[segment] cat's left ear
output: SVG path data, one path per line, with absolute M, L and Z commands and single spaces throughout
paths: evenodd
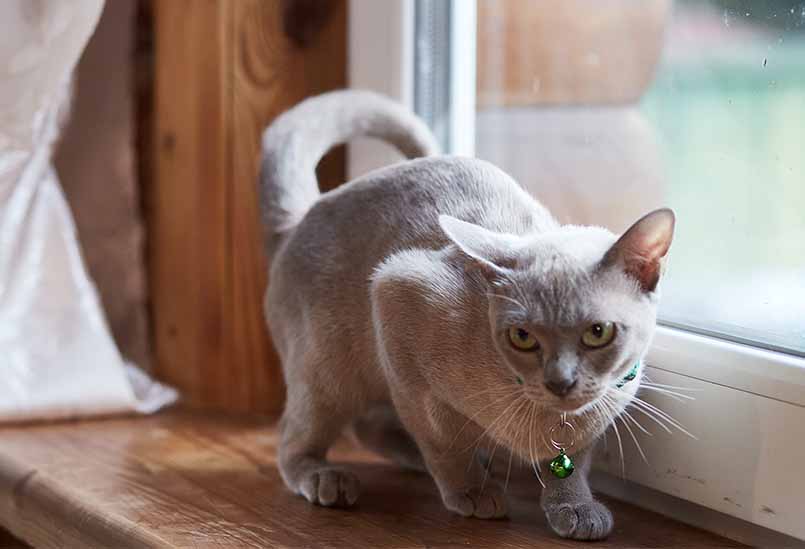
M 656 210 L 644 216 L 632 225 L 605 254 L 602 264 L 606 266 L 616 265 L 622 268 L 626 274 L 636 279 L 644 292 L 651 292 L 655 290 L 661 274 L 661 260 L 667 254 L 672 241 L 675 223 L 675 216 L 672 210 L 666 208 Z
M 514 262 L 513 251 L 517 248 L 521 241 L 520 237 L 511 234 L 494 232 L 475 224 L 463 221 L 448 215 L 439 215 L 439 224 L 445 233 L 464 253 L 474 260 L 488 278 L 494 278 L 502 276 L 508 273 Z

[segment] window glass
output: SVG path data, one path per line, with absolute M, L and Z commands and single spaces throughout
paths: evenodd
M 546 3 L 529 0 L 478 0 L 476 154 L 509 171 L 563 222 L 600 224 L 620 232 L 644 213 L 656 207 L 671 206 L 677 213 L 678 225 L 663 292 L 660 321 L 805 356 L 805 1 L 679 0 L 608 0 L 606 9 L 591 9 L 589 0 L 570 0 Z

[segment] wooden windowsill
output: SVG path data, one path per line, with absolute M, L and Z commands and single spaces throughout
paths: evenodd
M 425 475 L 402 471 L 361 450 L 344 445 L 333 451 L 335 460 L 352 463 L 362 480 L 362 496 L 355 510 L 337 510 L 315 507 L 286 491 L 275 466 L 277 433 L 270 420 L 225 417 L 173 410 L 155 417 L 115 419 L 0 429 L 0 525 L 36 547 L 312 547 L 484 547 L 507 548 L 569 547 L 577 544 L 558 539 L 548 531 L 538 504 L 538 484 L 525 476 L 510 483 L 510 519 L 499 521 L 483 521 L 453 516 L 442 507 L 432 480 Z M 618 525 L 609 540 L 595 547 L 738 547 L 734 543 L 627 504 L 609 500 Z

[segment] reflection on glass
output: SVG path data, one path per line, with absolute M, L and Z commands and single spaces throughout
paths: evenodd
M 665 199 L 677 210 L 680 220 L 660 317 L 666 321 L 805 353 L 805 112 L 805 2 L 692 2 L 678 2 L 668 31 L 662 62 L 653 86 L 643 100 L 642 109 L 658 135 L 668 182 Z
M 678 230 L 665 283 L 661 318 L 664 322 L 805 355 L 805 2 L 720 0 L 707 1 L 611 0 L 605 14 L 590 15 L 582 0 L 567 0 L 551 10 L 538 9 L 531 0 L 479 0 L 477 154 L 507 169 L 563 221 L 603 224 L 618 232 L 650 208 L 669 204 L 678 214 Z

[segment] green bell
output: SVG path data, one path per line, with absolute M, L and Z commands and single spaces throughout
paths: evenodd
M 553 475 L 560 479 L 564 479 L 572 475 L 575 469 L 572 459 L 565 453 L 563 448 L 558 455 L 548 464 Z

